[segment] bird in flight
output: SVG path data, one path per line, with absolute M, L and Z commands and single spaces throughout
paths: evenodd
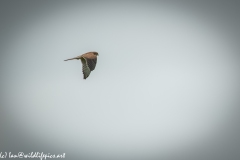
M 75 60 L 81 60 L 82 64 L 82 71 L 84 76 L 82 77 L 85 79 L 90 75 L 91 71 L 93 71 L 95 68 L 97 61 L 97 56 L 99 55 L 98 52 L 88 52 L 86 53 L 76 57 L 64 60 L 65 61 L 77 59 Z

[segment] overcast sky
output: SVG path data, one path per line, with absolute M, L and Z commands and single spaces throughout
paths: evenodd
M 66 153 L 66 159 L 87 159 L 91 160 L 108 159 L 136 160 L 143 159 L 159 159 L 163 160 L 188 159 L 239 159 L 240 139 L 239 123 L 240 67 L 239 42 L 240 38 L 239 3 L 205 2 L 194 3 L 180 2 L 143 1 L 135 2 L 119 1 L 114 2 L 96 1 L 87 2 L 81 1 L 28 1 L 1 1 L 0 32 L 0 67 L 1 80 L 0 85 L 0 125 L 1 129 L 0 140 L 0 152 L 41 152 L 53 154 Z M 86 80 L 83 79 L 81 61 L 62 61 L 65 59 L 74 57 L 89 51 L 97 51 L 99 55 L 96 68 Z

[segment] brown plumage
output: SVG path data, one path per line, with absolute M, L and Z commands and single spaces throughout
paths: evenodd
M 85 79 L 90 75 L 91 71 L 93 71 L 94 70 L 97 63 L 97 60 L 98 52 L 88 52 L 86 53 L 76 57 L 64 60 L 65 61 L 77 59 L 75 60 L 81 60 L 82 64 L 82 71 L 84 76 L 82 77 Z

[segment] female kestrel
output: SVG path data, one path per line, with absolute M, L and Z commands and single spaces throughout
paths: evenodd
M 81 55 L 73 58 L 64 60 L 65 61 L 77 59 L 75 60 L 81 60 L 82 64 L 82 70 L 84 77 L 82 78 L 86 79 L 95 68 L 97 61 L 98 52 L 88 52 L 86 53 Z

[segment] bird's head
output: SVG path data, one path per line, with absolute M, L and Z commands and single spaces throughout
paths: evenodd
M 95 55 L 98 56 L 99 55 L 98 52 L 91 52 Z

